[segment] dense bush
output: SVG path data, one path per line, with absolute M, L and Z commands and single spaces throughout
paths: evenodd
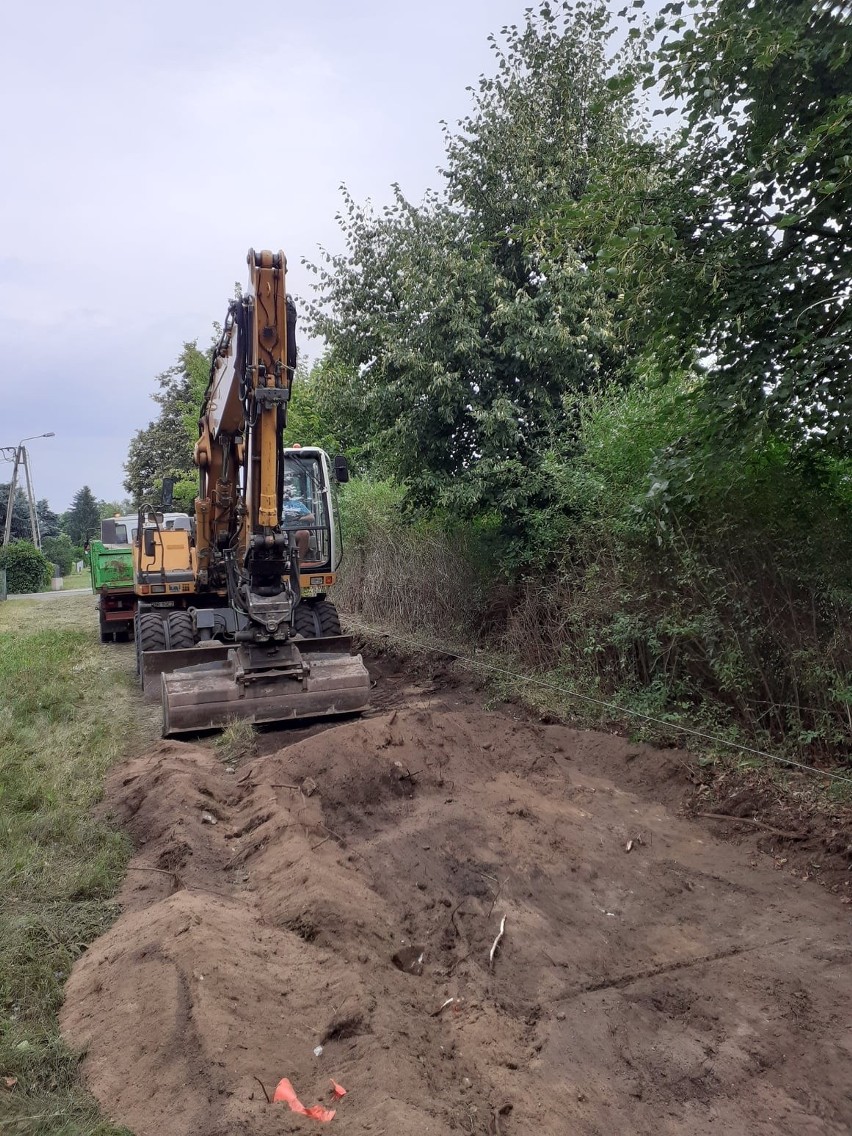
M 503 634 L 503 643 L 533 666 L 557 670 L 584 689 L 668 720 L 702 721 L 716 729 L 743 729 L 753 738 L 788 745 L 807 757 L 848 752 L 852 639 L 848 632 L 852 610 L 852 529 L 849 524 L 852 466 L 838 461 L 808 459 L 772 437 L 749 453 L 725 458 L 704 442 L 690 390 L 647 384 L 589 399 L 582 415 L 581 449 L 570 463 L 549 455 L 556 493 L 554 509 L 538 518 L 540 563 L 550 563 L 551 572 L 528 572 L 517 586 Z
M 65 576 L 71 573 L 75 560 L 83 558 L 77 554 L 77 549 L 72 543 L 70 538 L 67 534 L 63 533 L 56 537 L 47 537 L 42 540 L 42 551 L 48 561 L 58 566 L 61 575 Z
M 696 725 L 763 745 L 782 746 L 804 758 L 839 757 L 848 751 L 852 658 L 852 580 L 852 531 L 848 523 L 852 470 L 841 463 L 808 463 L 775 440 L 741 460 L 722 460 L 703 447 L 690 388 L 649 382 L 612 389 L 587 400 L 580 415 L 580 437 L 570 456 L 553 450 L 544 457 L 553 490 L 550 507 L 531 518 L 526 568 L 516 569 L 511 539 L 501 544 L 499 520 L 461 525 L 438 513 L 421 520 L 406 514 L 404 492 L 392 483 L 352 482 L 347 488 L 343 520 L 348 543 L 340 599 L 345 607 L 410 631 L 440 635 L 452 631 L 507 652 L 527 667 L 555 678 L 575 690 L 669 722 Z M 652 735 L 661 740 L 676 734 L 658 726 Z
M 9 593 L 34 593 L 48 588 L 51 575 L 51 566 L 47 559 L 32 543 L 25 541 L 14 541 L 0 551 L 0 567 L 7 571 L 7 588 Z

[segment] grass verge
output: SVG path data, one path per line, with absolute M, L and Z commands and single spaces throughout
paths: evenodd
M 93 1098 L 83 1089 L 78 1076 L 79 1059 L 60 1039 L 57 1018 L 65 983 L 73 963 L 118 914 L 113 898 L 130 853 L 125 837 L 93 813 L 108 767 L 125 754 L 138 712 L 129 652 L 99 645 L 92 597 L 81 595 L 0 604 L 0 1131 L 32 1136 L 115 1136 L 126 1132 L 103 1119 Z
M 73 572 L 63 578 L 63 590 L 73 590 L 87 588 L 91 587 L 91 575 L 88 568 L 81 573 Z

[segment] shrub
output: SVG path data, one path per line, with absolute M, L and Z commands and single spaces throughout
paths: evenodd
M 404 488 L 393 482 L 352 481 L 340 496 L 347 552 L 339 593 L 341 607 L 387 625 L 504 649 L 514 660 L 575 690 L 663 720 L 780 748 L 806 761 L 841 760 L 848 754 L 852 663 L 852 524 L 852 469 L 848 463 L 817 459 L 769 435 L 747 451 L 726 454 L 709 445 L 693 400 L 693 383 L 645 384 L 590 395 L 579 410 L 579 439 L 543 455 L 551 489 L 545 507 L 525 514 L 524 547 L 505 543 L 516 513 L 460 523 L 439 509 L 427 518 L 407 508 Z M 661 726 L 655 740 L 673 740 L 679 735 Z
M 76 550 L 67 534 L 63 533 L 55 537 L 45 537 L 42 541 L 42 551 L 45 557 L 52 563 L 57 565 L 62 576 L 66 576 L 71 573 L 75 559 L 82 559 L 82 556 L 75 556 Z
M 9 593 L 34 593 L 48 588 L 51 575 L 51 566 L 47 558 L 29 541 L 14 541 L 0 551 L 0 568 L 5 568 L 7 573 L 7 588 Z

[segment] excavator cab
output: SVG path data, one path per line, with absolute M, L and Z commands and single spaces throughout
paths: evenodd
M 283 455 L 284 484 L 282 506 L 282 527 L 288 532 L 294 534 L 298 546 L 302 588 L 302 593 L 311 595 L 333 585 L 341 556 L 341 548 L 333 498 L 333 476 L 327 454 L 317 448 L 296 446 L 285 449 Z

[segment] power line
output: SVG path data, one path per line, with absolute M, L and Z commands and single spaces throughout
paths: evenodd
M 615 703 L 595 698 L 557 683 L 532 676 L 517 673 L 491 663 L 441 647 L 435 646 L 398 633 L 392 633 L 361 623 L 364 629 L 374 634 L 427 651 L 448 656 L 474 669 L 481 669 L 506 676 L 515 681 L 539 686 L 587 703 L 689 735 L 744 753 L 760 757 L 769 761 L 798 769 L 812 775 L 824 777 L 840 783 L 852 786 L 852 778 L 827 770 L 823 770 L 783 756 L 764 751 L 704 732 L 695 728 L 673 723 Z

